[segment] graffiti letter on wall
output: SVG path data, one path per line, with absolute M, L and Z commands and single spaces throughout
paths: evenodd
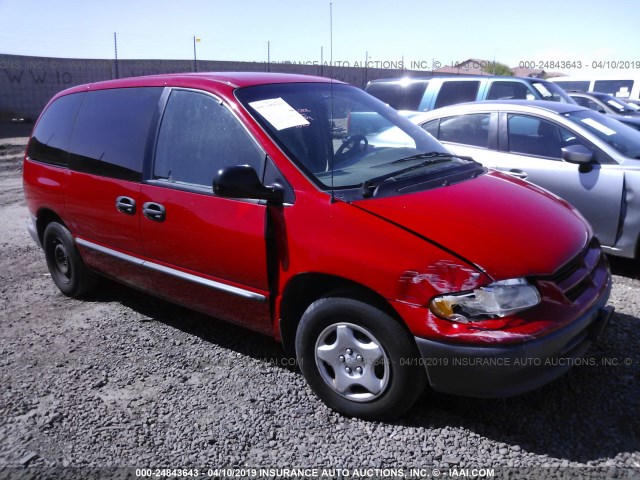
M 43 71 L 39 74 L 41 75 L 34 74 L 34 70 L 29 70 L 29 71 L 34 82 L 35 83 L 44 83 L 46 76 L 47 72 Z
M 71 84 L 72 80 L 72 74 L 68 72 L 64 72 L 56 71 L 57 79 L 57 81 L 60 85 L 60 83 L 67 84 Z
M 11 83 L 16 83 L 20 84 L 24 70 L 20 70 L 19 74 L 12 73 L 8 70 L 4 68 L 4 71 L 7 76 L 7 77 Z

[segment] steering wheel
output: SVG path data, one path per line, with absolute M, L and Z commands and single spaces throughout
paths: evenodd
M 349 160 L 350 159 L 359 153 L 363 152 L 367 149 L 368 145 L 368 141 L 365 136 L 360 134 L 356 134 L 349 137 L 343 142 L 336 152 L 334 156 L 336 160 L 341 161 Z

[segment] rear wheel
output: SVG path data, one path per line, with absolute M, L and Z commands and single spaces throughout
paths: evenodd
M 76 247 L 70 232 L 66 227 L 56 222 L 51 222 L 45 229 L 43 240 L 43 245 L 48 268 L 54 282 L 63 294 L 72 297 L 79 297 L 89 292 L 96 284 L 98 276 L 85 265 Z
M 386 313 L 364 302 L 346 298 L 322 298 L 310 305 L 303 315 L 296 336 L 296 349 L 299 365 L 309 385 L 320 399 L 331 408 L 343 414 L 364 418 L 387 419 L 395 418 L 410 408 L 422 392 L 426 383 L 426 373 L 420 362 L 415 342 L 407 330 Z

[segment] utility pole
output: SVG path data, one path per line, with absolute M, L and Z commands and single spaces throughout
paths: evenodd
M 115 76 L 117 80 L 119 77 L 118 63 L 117 46 L 117 36 L 115 31 L 114 34 L 114 42 L 115 62 Z
M 196 47 L 196 43 L 200 41 L 200 39 L 195 36 L 193 38 L 193 44 L 194 64 L 194 71 L 197 72 L 198 72 L 197 62 Z
M 267 44 L 267 72 L 270 72 L 270 41 L 268 41 Z
M 365 87 L 368 81 L 368 57 L 369 59 L 368 51 L 366 51 L 365 59 L 364 78 L 364 83 Z

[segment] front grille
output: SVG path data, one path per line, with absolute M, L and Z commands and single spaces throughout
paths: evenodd
M 591 286 L 593 286 L 593 273 L 600 261 L 602 254 L 598 240 L 594 238 L 581 253 L 561 267 L 552 275 L 543 277 L 539 277 L 539 280 L 553 283 L 562 293 L 566 299 L 573 303 Z
M 577 271 L 584 266 L 583 256 L 584 252 L 580 254 L 559 269 L 552 276 L 554 283 L 561 284 L 573 275 Z
M 577 285 L 564 292 L 565 296 L 573 303 L 585 292 L 592 282 L 585 280 L 581 282 Z

